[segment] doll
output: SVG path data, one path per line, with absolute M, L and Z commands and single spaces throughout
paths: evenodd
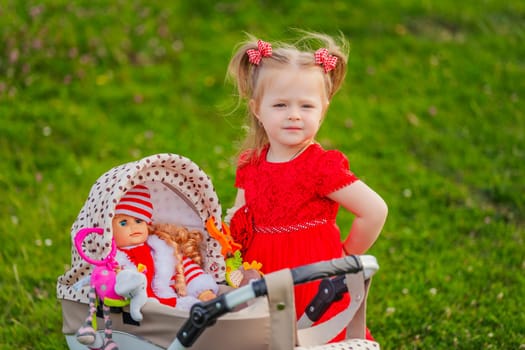
M 141 267 L 147 278 L 147 296 L 155 299 L 163 304 L 183 310 L 189 310 L 194 303 L 211 299 L 215 297 L 218 291 L 218 287 L 213 277 L 203 272 L 201 251 L 202 235 L 200 231 L 193 231 L 171 224 L 152 224 L 152 217 L 153 207 L 148 188 L 143 185 L 137 185 L 125 194 L 115 208 L 115 215 L 112 221 L 113 234 L 117 248 L 116 259 L 123 270 Z
M 202 233 L 196 230 L 192 231 L 172 224 L 152 224 L 153 207 L 148 188 L 142 185 L 137 185 L 125 194 L 115 208 L 115 214 L 112 220 L 112 228 L 113 236 L 111 250 L 107 257 L 99 261 L 89 257 L 82 251 L 82 243 L 88 234 L 103 234 L 102 228 L 88 228 L 80 230 L 75 237 L 75 245 L 81 256 L 94 267 L 90 280 L 89 307 L 89 315 L 76 334 L 77 340 L 92 349 L 99 348 L 106 350 L 118 350 L 117 344 L 113 341 L 110 316 L 110 306 L 122 307 L 129 304 L 131 317 L 138 322 L 142 320 L 141 308 L 148 299 L 182 310 L 189 310 L 194 303 L 215 298 L 218 291 L 218 286 L 212 276 L 205 274 L 202 268 L 202 257 L 201 253 Z M 104 339 L 96 331 L 96 305 L 99 300 L 102 301 L 104 321 Z

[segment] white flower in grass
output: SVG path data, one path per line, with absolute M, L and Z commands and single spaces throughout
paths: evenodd
M 144 135 L 145 139 L 150 140 L 154 138 L 154 132 L 151 130 L 146 130 L 144 133 Z
M 431 288 L 429 291 L 430 294 L 432 295 L 436 295 L 438 291 L 436 288 Z
M 142 155 L 141 154 L 140 150 L 135 148 L 136 149 L 132 149 L 131 148 L 130 153 L 133 158 L 138 158 Z
M 452 315 L 452 309 L 450 307 L 446 307 L 444 311 L 445 314 L 447 318 L 450 318 Z
M 228 169 L 230 167 L 230 163 L 229 163 L 225 161 L 219 161 L 217 164 L 218 168 L 221 169 Z
M 13 215 L 12 217 L 11 215 L 11 221 L 13 225 L 18 225 L 19 221 L 19 218 L 17 216 Z
M 52 239 L 47 238 L 43 240 L 45 241 L 40 240 L 42 239 L 37 239 L 35 240 L 35 244 L 36 246 L 40 246 L 44 245 L 49 247 L 53 245 Z
M 44 128 L 43 126 L 42 132 L 43 136 L 46 136 L 47 137 L 51 135 L 52 134 L 52 130 L 50 126 L 45 126 Z
M 395 307 L 387 307 L 386 311 L 386 315 L 390 315 L 394 314 L 396 310 Z
M 407 188 L 403 190 L 403 195 L 405 198 L 409 198 L 412 197 L 412 190 L 408 188 Z

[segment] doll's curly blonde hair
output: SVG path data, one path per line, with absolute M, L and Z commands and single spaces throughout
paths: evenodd
M 183 257 L 191 258 L 196 264 L 203 267 L 202 245 L 203 239 L 202 231 L 196 230 L 190 230 L 184 227 L 166 223 L 158 223 L 160 224 L 155 224 L 150 227 L 150 233 L 156 235 L 163 240 L 170 246 L 174 248 L 174 253 L 177 260 L 175 288 L 179 296 L 186 296 L 186 282 L 184 277 L 182 260 L 183 262 Z

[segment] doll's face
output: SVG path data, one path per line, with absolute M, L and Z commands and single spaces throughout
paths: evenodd
M 113 236 L 117 247 L 125 247 L 143 244 L 148 239 L 148 226 L 146 222 L 140 219 L 124 214 L 118 214 L 113 218 L 112 222 Z

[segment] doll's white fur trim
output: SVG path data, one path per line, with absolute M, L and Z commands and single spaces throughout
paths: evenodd
M 123 252 L 119 250 L 118 249 L 115 258 L 115 259 L 118 263 L 122 269 L 136 269 L 136 267 L 129 259 L 127 255 Z
M 150 247 L 152 251 L 152 255 L 155 269 L 155 274 L 152 282 L 152 289 L 158 297 L 165 298 L 170 298 L 177 297 L 177 295 L 171 286 L 171 278 L 175 273 L 176 259 L 173 253 L 173 248 L 164 241 L 155 235 L 150 235 L 147 240 L 147 243 Z M 115 258 L 121 267 L 125 269 L 136 269 L 136 267 L 126 254 L 122 251 L 118 250 Z
M 162 298 L 171 298 L 178 296 L 171 286 L 171 280 L 175 273 L 175 267 L 177 263 L 174 253 L 174 249 L 163 240 L 155 235 L 149 235 L 147 242 L 151 248 L 153 253 L 152 253 L 155 269 L 155 274 L 152 283 L 152 288 L 156 294 L 158 296 Z

